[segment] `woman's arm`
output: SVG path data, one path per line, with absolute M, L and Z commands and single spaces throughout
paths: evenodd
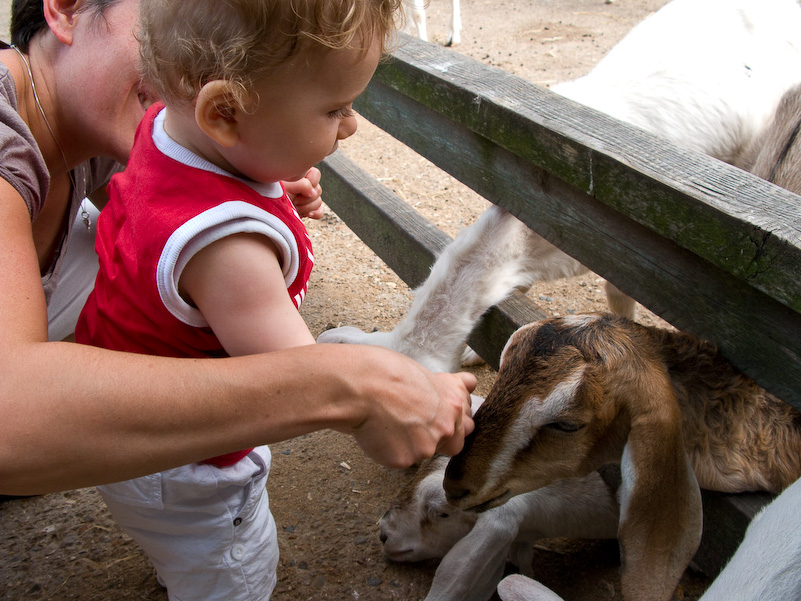
M 0 494 L 34 494 L 127 479 L 243 448 L 278 441 L 327 427 L 353 435 L 369 457 L 395 468 L 411 464 L 438 451 L 452 455 L 461 449 L 465 435 L 472 429 L 468 396 L 476 381 L 470 374 L 433 374 L 404 356 L 380 348 L 319 345 L 239 358 L 202 360 L 161 358 L 114 352 L 76 344 L 46 341 L 46 312 L 29 218 L 25 205 L 10 185 L 0 180 L 0 413 Z
M 187 300 L 197 306 L 229 354 L 237 356 L 268 352 L 314 344 L 315 340 L 287 293 L 286 286 L 275 247 L 263 234 L 235 234 L 217 241 L 202 250 L 189 260 L 181 276 L 179 287 Z M 381 415 L 378 421 L 403 422 L 409 416 L 410 437 L 406 443 L 414 447 L 415 414 L 418 407 L 407 407 L 414 394 L 411 390 L 405 402 L 396 401 L 375 408 Z M 359 431 L 352 431 L 367 453 L 386 458 L 381 462 L 398 461 L 384 445 L 388 442 L 368 431 L 363 437 Z M 305 394 L 327 380 L 316 377 L 310 372 Z M 410 375 L 417 373 L 424 382 L 429 372 L 416 365 Z M 357 369 L 348 379 L 356 384 L 359 378 Z M 454 433 L 462 428 L 462 424 L 454 422 Z M 380 399 L 381 392 L 376 391 L 370 394 Z M 293 400 L 288 396 L 284 402 L 292 404 Z M 287 434 L 279 436 L 283 439 L 292 437 Z M 334 360 L 334 370 L 340 364 Z M 397 432 L 402 439 L 406 433 Z M 470 390 L 475 386 L 470 379 Z

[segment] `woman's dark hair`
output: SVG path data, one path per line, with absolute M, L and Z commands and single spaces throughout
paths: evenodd
M 44 15 L 42 0 L 12 0 L 10 25 L 11 43 L 19 47 L 21 51 L 27 53 L 32 39 L 41 31 L 48 27 Z M 119 0 L 89 0 L 86 4 L 86 9 L 92 8 L 97 14 L 101 14 L 110 5 Z
M 11 43 L 20 48 L 23 52 L 27 52 L 30 41 L 34 35 L 47 26 L 44 16 L 42 0 L 12 0 L 11 9 L 10 31 L 11 35 Z

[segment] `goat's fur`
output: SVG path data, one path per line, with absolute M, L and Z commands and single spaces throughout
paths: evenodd
M 754 142 L 738 163 L 741 167 L 766 180 L 797 193 L 801 193 L 801 141 L 798 136 L 801 129 L 801 86 L 796 86 L 786 93 L 780 103 L 773 121 L 767 131 Z
M 587 76 L 553 87 L 556 92 L 688 148 L 727 161 L 737 161 L 767 127 L 783 94 L 801 80 L 801 8 L 796 0 L 674 0 L 634 28 Z M 466 338 L 481 315 L 516 289 L 526 290 L 536 281 L 572 276 L 587 270 L 501 208 L 493 206 L 443 250 L 426 282 L 417 290 L 409 313 L 392 332 L 365 333 L 351 326 L 322 332 L 318 341 L 371 344 L 389 347 L 418 360 L 434 371 L 454 371 L 459 366 Z M 610 309 L 632 317 L 635 302 L 611 288 Z
M 423 463 L 413 480 L 404 487 L 380 521 L 380 535 L 385 556 L 390 560 L 407 562 L 444 557 L 437 570 L 430 590 L 425 601 L 485 601 L 490 598 L 502 576 L 507 561 L 517 566 L 523 574 L 532 575 L 533 543 L 538 539 L 556 537 L 615 538 L 617 531 L 619 508 L 614 492 L 596 471 L 584 478 L 567 479 L 511 499 L 503 505 L 481 513 L 460 510 L 447 503 L 442 483 L 448 457 L 438 456 Z
M 496 381 L 474 418 L 476 426 L 462 452 L 450 461 L 443 484 L 449 503 L 463 509 L 484 510 L 501 505 L 511 498 L 565 478 L 581 478 L 607 463 L 621 463 L 619 540 L 621 544 L 623 593 L 626 600 L 668 600 L 701 539 L 701 507 L 699 487 L 726 492 L 757 490 L 779 492 L 801 476 L 801 415 L 734 369 L 710 343 L 685 333 L 643 326 L 613 314 L 594 314 L 546 320 L 520 328 L 508 341 Z
M 730 561 L 698 601 L 783 601 L 801 599 L 801 510 L 801 481 L 797 481 L 754 517 L 747 530 L 743 541 Z M 562 601 L 561 597 L 546 587 L 524 575 L 516 574 L 504 578 L 498 586 L 498 593 L 502 601 Z
M 426 6 L 429 0 L 406 0 L 406 30 L 410 32 L 415 29 L 419 38 L 424 41 L 428 41 L 427 27 Z M 461 34 L 462 26 L 460 4 L 460 0 L 452 0 L 451 25 L 451 31 L 445 46 L 454 46 L 461 43 Z

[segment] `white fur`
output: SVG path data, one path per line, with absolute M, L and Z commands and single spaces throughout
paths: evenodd
M 801 79 L 801 8 L 796 0 L 674 0 L 634 28 L 587 76 L 554 87 L 556 92 L 659 135 L 679 145 L 727 161 L 734 161 L 768 124 L 784 92 Z M 322 333 L 318 341 L 378 344 L 409 355 L 436 372 L 457 370 L 466 338 L 481 315 L 516 289 L 528 289 L 534 281 L 574 276 L 587 270 L 499 207 L 492 207 L 448 246 L 436 262 L 428 279 L 417 291 L 409 313 L 392 332 L 366 334 L 354 328 L 340 328 Z M 608 288 L 611 309 L 628 316 L 633 315 L 634 302 Z
M 418 37 L 424 41 L 428 41 L 426 18 L 426 8 L 427 0 L 406 0 L 406 30 L 410 32 L 413 28 L 417 30 Z M 451 27 L 451 31 L 446 45 L 451 46 L 457 45 L 461 43 L 461 33 L 462 25 L 461 21 L 460 0 L 452 0 Z
M 783 601 L 801 599 L 801 481 L 796 481 L 753 519 L 740 546 L 728 564 L 699 601 Z M 541 584 L 522 575 L 512 575 L 504 579 L 498 586 L 497 590 L 502 601 L 563 601 L 560 597 Z
M 567 479 L 541 489 L 515 497 L 504 505 L 479 514 L 459 510 L 448 505 L 441 485 L 448 458 L 438 457 L 423 467 L 428 475 L 412 484 L 413 490 L 408 502 L 394 505 L 382 518 L 380 526 L 385 555 L 394 561 L 416 561 L 444 556 L 437 570 L 425 601 L 485 601 L 490 598 L 502 576 L 504 566 L 507 560 L 518 566 L 523 573 L 530 575 L 533 552 L 532 543 L 540 538 L 569 537 L 614 538 L 617 532 L 618 509 L 614 494 L 596 472 L 582 479 Z

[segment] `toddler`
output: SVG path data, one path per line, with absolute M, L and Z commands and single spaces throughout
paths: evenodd
M 110 201 L 98 219 L 96 248 L 101 262 L 96 284 L 76 327 L 76 341 L 117 350 L 186 358 L 250 354 L 315 343 L 298 311 L 306 291 L 313 260 L 311 242 L 280 181 L 297 181 L 357 129 L 351 104 L 367 85 L 394 30 L 401 0 L 141 0 L 141 46 L 143 79 L 164 102 L 150 107 L 138 130 L 126 170 L 113 178 L 109 186 Z M 116 522 L 148 553 L 171 600 L 266 600 L 275 586 L 278 551 L 275 524 L 269 510 L 265 484 L 271 461 L 267 446 L 243 450 L 141 478 L 99 487 Z

